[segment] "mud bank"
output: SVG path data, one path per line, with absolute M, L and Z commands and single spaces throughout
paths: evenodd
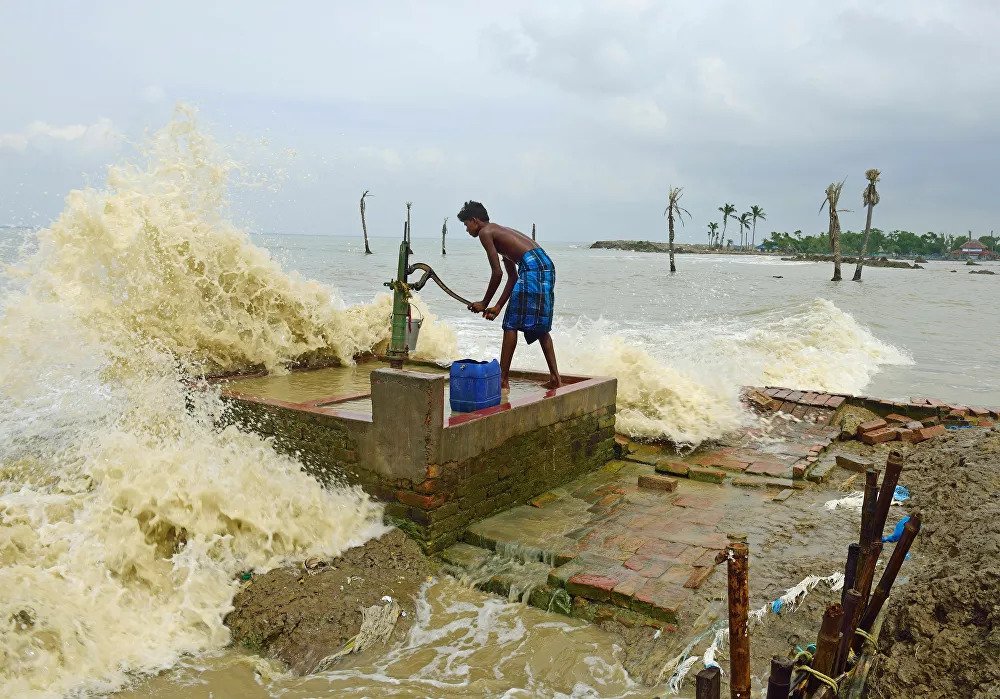
M 893 593 L 880 639 L 880 651 L 884 654 L 874 672 L 872 696 L 887 699 L 919 696 L 925 699 L 996 697 L 1000 679 L 1000 666 L 995 662 L 1000 648 L 1000 507 L 996 499 L 1000 484 L 1000 432 L 993 430 L 960 430 L 915 448 L 903 473 L 914 495 L 911 509 L 919 507 L 925 524 L 916 542 L 915 564 L 908 582 Z
M 865 266 L 872 267 L 898 268 L 905 269 L 922 269 L 919 265 L 900 260 L 890 260 L 884 256 L 879 258 L 870 258 L 865 261 Z M 790 261 L 833 262 L 833 255 L 808 254 L 785 257 L 781 257 L 782 261 Z M 857 264 L 857 257 L 842 257 L 842 264 Z
M 297 565 L 280 568 L 251 579 L 233 599 L 234 610 L 226 616 L 225 623 L 231 630 L 233 644 L 262 655 L 280 660 L 296 673 L 307 674 L 315 670 L 328 657 L 339 652 L 359 632 L 362 622 L 362 609 L 385 604 L 383 597 L 391 597 L 402 609 L 388 642 L 404 639 L 414 617 L 414 601 L 421 585 L 438 570 L 435 560 L 424 555 L 416 543 L 399 530 L 394 530 L 349 551 L 335 560 L 310 559 Z M 364 653 L 379 653 L 385 648 L 374 647 Z

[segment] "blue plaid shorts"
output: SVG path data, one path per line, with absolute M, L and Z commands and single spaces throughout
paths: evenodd
M 540 247 L 526 251 L 518 265 L 518 275 L 509 300 L 503 322 L 503 329 L 522 331 L 529 345 L 551 329 L 553 317 L 555 270 L 553 262 Z

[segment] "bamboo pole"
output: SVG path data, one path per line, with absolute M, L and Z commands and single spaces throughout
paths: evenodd
M 843 606 L 843 615 L 841 619 L 841 632 L 838 652 L 834 667 L 834 674 L 839 675 L 846 667 L 852 641 L 855 633 L 857 613 L 861 600 L 861 595 L 856 589 L 851 589 L 846 593 Z
M 867 605 L 874 578 L 875 570 L 877 563 L 882 551 L 883 544 L 881 540 L 871 542 L 862 552 L 862 558 L 856 583 L 854 588 L 862 595 L 858 615 L 859 619 Z
M 860 544 L 856 543 L 851 543 L 848 547 L 848 553 L 845 568 L 845 576 L 841 599 L 841 604 L 843 604 L 847 591 L 854 588 L 857 575 L 858 564 L 860 556 Z
M 730 690 L 731 699 L 750 699 L 751 680 L 750 675 L 750 656 L 748 626 L 749 598 L 748 587 L 748 545 L 738 537 L 730 537 L 730 543 L 727 548 L 728 566 L 728 599 L 729 621 L 730 663 Z
M 876 504 L 872 535 L 872 540 L 881 540 L 884 533 L 885 524 L 903 466 L 903 457 L 899 452 L 891 451 L 887 459 L 886 466 Z
M 878 490 L 878 482 L 879 470 L 872 468 L 866 469 L 866 480 L 862 508 L 859 540 L 862 550 L 866 549 L 866 545 L 872 541 L 872 533 L 877 502 Z
M 709 667 L 701 670 L 696 676 L 696 699 L 721 699 L 721 670 L 717 667 Z
M 839 636 L 844 612 L 841 604 L 835 603 L 828 606 L 824 614 L 817 640 L 817 647 L 811 665 L 813 669 L 828 676 L 833 674 L 836 658 L 839 648 Z M 809 687 L 815 690 L 819 685 L 819 681 L 814 677 L 810 677 Z
M 881 577 L 859 623 L 859 628 L 865 631 L 870 631 L 890 592 L 907 553 L 921 528 L 921 516 L 917 512 L 905 523 L 903 534 L 894 549 L 886 568 Z M 860 637 L 854 640 L 856 653 L 861 649 Z
M 791 685 L 791 677 L 794 664 L 793 659 L 773 657 L 771 661 L 767 690 L 766 699 L 788 699 Z

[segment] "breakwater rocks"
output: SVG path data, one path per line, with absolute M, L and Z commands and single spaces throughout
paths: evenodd
M 608 240 L 606 241 L 597 241 L 591 244 L 590 249 L 605 249 L 620 250 L 632 252 L 669 253 L 669 244 L 665 242 L 633 240 Z M 766 253 L 756 250 L 725 249 L 711 248 L 705 245 L 690 244 L 682 245 L 675 243 L 674 250 L 676 254 L 724 254 L 747 255 L 766 255 L 774 253 Z
M 908 269 L 923 269 L 920 265 L 901 260 L 890 260 L 884 256 L 880 258 L 872 258 L 865 261 L 865 266 Z M 782 261 L 794 261 L 798 262 L 802 261 L 817 262 L 833 262 L 833 255 L 806 254 L 804 255 L 797 255 L 790 257 L 781 257 Z M 857 264 L 857 258 L 855 257 L 842 257 L 842 264 Z

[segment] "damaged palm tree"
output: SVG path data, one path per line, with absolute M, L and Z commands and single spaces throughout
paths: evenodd
M 871 231 L 872 212 L 875 205 L 879 204 L 880 198 L 876 186 L 880 178 L 880 171 L 876 169 L 868 169 L 865 174 L 868 184 L 863 193 L 863 205 L 867 207 L 866 224 L 860 252 L 858 257 L 856 269 L 852 280 L 857 282 L 861 280 L 864 261 L 867 254 Z
M 668 206 L 664 213 L 668 220 L 670 273 L 676 273 L 674 245 L 675 235 L 674 226 L 675 216 L 682 226 L 685 213 L 690 219 L 690 213 L 678 204 L 682 194 L 682 188 L 670 188 L 668 195 Z
M 831 281 L 841 281 L 841 260 L 839 211 L 838 206 L 841 193 L 844 183 L 844 179 L 839 183 L 832 183 L 827 187 L 824 200 L 820 208 L 820 213 L 825 206 L 829 212 L 829 238 L 834 261 L 834 274 Z
M 366 214 L 366 204 L 365 199 L 370 195 L 369 190 L 365 190 L 360 199 L 360 210 L 363 233 L 365 248 L 365 254 L 372 254 L 369 245 L 368 237 L 365 214 Z
M 445 241 L 447 233 L 447 222 L 448 218 L 445 216 L 442 228 L 442 256 L 446 255 L 446 245 Z

